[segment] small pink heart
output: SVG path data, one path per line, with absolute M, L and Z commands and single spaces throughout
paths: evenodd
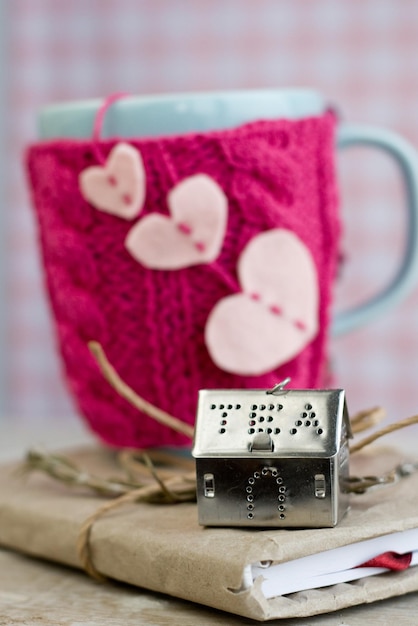
M 227 199 L 223 191 L 213 179 L 203 173 L 183 179 L 169 194 L 167 200 L 170 216 L 152 214 L 145 217 L 133 226 L 129 232 L 125 241 L 125 246 L 134 258 L 148 268 L 157 269 L 174 270 L 193 265 L 215 261 L 220 251 L 225 233 L 227 218 Z
M 283 229 L 274 229 L 254 237 L 245 248 L 238 261 L 237 272 L 243 293 L 228 296 L 217 303 L 209 315 L 205 330 L 205 341 L 209 352 L 216 365 L 225 371 L 241 375 L 260 375 L 269 372 L 292 359 L 314 338 L 318 331 L 318 306 L 319 298 L 316 268 L 309 250 L 293 232 Z
M 79 177 L 79 182 L 82 195 L 97 209 L 125 219 L 131 219 L 137 215 L 142 208 L 145 196 L 145 172 L 140 152 L 130 145 L 122 142 L 117 144 L 111 151 L 104 166 L 95 166 L 89 167 L 82 171 Z

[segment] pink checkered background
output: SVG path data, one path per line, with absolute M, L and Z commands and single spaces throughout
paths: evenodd
M 269 87 L 308 86 L 321 90 L 346 121 L 385 126 L 401 133 L 418 147 L 418 2 L 414 0 L 315 0 L 224 0 L 87 0 L 17 0 L 1 3 L 2 49 L 0 82 L 2 101 L 1 185 L 2 203 L 0 218 L 0 418 L 53 416 L 63 420 L 75 411 L 61 377 L 42 280 L 34 223 L 22 168 L 23 147 L 36 137 L 36 114 L 39 108 L 50 102 L 105 96 L 118 90 L 136 94 L 198 90 Z M 345 236 L 345 270 L 338 288 L 337 308 L 376 292 L 395 271 L 404 237 L 402 198 L 398 177 L 388 158 L 367 150 L 350 150 L 340 158 Z M 337 384 L 346 388 L 351 411 L 377 404 L 385 405 L 391 420 L 418 412 L 418 286 L 400 306 L 363 329 L 332 341 L 332 355 Z

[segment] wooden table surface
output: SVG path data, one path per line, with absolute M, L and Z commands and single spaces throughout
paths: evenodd
M 118 583 L 100 584 L 88 578 L 84 573 L 61 566 L 33 559 L 4 549 L 0 549 L 0 626 L 18 625 L 31 626 L 105 626 L 109 625 L 128 626 L 148 625 L 169 626 L 173 625 L 191 626 L 256 624 L 254 621 Z M 0 418 L 0 461 L 21 458 L 28 447 L 34 444 L 42 444 L 51 449 L 70 447 L 84 443 L 91 443 L 95 440 L 84 429 L 80 422 L 74 419 L 44 420 L 27 424 L 19 420 Z M 418 623 L 418 593 L 314 617 L 294 620 L 277 620 L 268 623 L 284 626 L 348 626 L 381 625 L 412 626 Z M 415 438 L 406 435 L 397 442 L 409 449 L 416 449 Z

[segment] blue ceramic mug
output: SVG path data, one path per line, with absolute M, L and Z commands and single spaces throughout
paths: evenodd
M 123 97 L 117 100 L 106 113 L 101 130 L 102 137 L 151 137 L 230 128 L 255 120 L 282 118 L 297 119 L 321 114 L 327 109 L 327 103 L 320 93 L 306 89 L 278 89 L 274 90 L 254 90 Z M 416 150 L 397 134 L 388 130 L 367 126 L 340 123 L 337 133 L 337 148 L 343 148 L 355 145 L 363 145 L 375 147 L 388 153 L 398 165 L 404 185 L 407 227 L 407 237 L 402 259 L 394 277 L 379 293 L 360 305 L 335 315 L 332 327 L 334 335 L 343 334 L 365 324 L 395 305 L 411 291 L 418 281 L 418 156 Z M 57 104 L 44 108 L 40 115 L 40 134 L 42 139 L 69 138 L 91 138 L 97 113 L 102 105 L 101 99 Z

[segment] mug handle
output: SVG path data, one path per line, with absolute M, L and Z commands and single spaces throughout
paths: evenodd
M 406 197 L 407 227 L 407 239 L 403 258 L 397 272 L 391 282 L 378 293 L 365 303 L 337 314 L 332 325 L 332 332 L 334 336 L 347 333 L 363 325 L 395 305 L 411 291 L 418 283 L 418 154 L 414 147 L 397 134 L 388 130 L 367 126 L 360 125 L 342 124 L 337 130 L 337 148 L 344 148 L 354 145 L 364 145 L 378 148 L 390 154 L 398 165 L 404 185 Z

